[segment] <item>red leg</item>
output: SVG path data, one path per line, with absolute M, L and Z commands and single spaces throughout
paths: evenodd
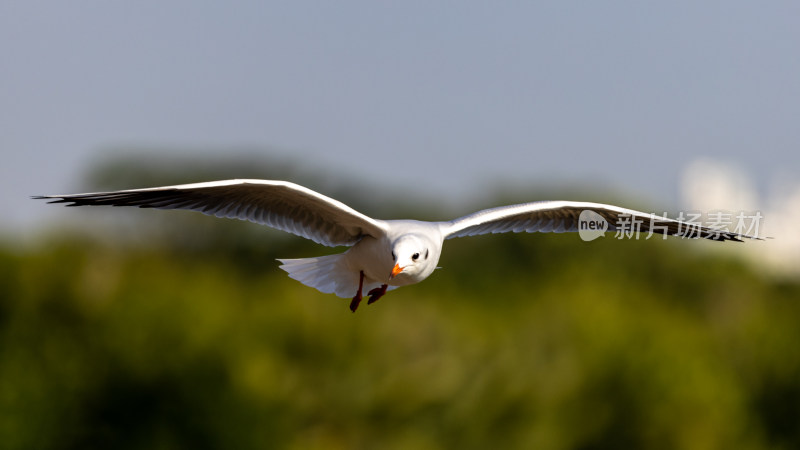
M 360 270 L 360 278 L 358 290 L 356 294 L 353 298 L 350 304 L 350 308 L 352 312 L 356 311 L 362 299 L 362 293 L 364 277 L 364 272 Z
M 385 295 L 388 287 L 388 285 L 384 283 L 381 287 L 373 289 L 367 293 L 370 297 L 368 301 L 368 305 L 374 303 L 384 295 Z

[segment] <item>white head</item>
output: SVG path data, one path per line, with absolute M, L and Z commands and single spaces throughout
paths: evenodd
M 394 264 L 389 277 L 391 279 L 397 277 L 406 278 L 413 282 L 420 281 L 432 273 L 438 263 L 439 253 L 439 247 L 424 236 L 412 234 L 408 234 L 400 237 L 392 244 L 392 256 Z

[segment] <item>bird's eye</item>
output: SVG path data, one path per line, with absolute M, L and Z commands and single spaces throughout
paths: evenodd
M 412 260 L 414 260 L 414 261 L 418 260 L 419 256 L 420 256 L 419 253 L 414 253 L 412 256 Z
M 391 255 L 394 261 L 395 259 L 395 262 L 397 258 L 396 257 L 394 252 L 392 251 Z
M 425 259 L 428 259 L 429 254 L 429 250 L 427 248 L 425 254 Z

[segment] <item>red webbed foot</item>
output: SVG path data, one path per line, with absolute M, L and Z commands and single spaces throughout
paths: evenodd
M 367 293 L 370 297 L 367 304 L 371 304 L 375 302 L 380 299 L 384 294 L 385 296 L 388 286 L 387 284 L 383 284 L 381 287 L 373 289 Z
M 352 312 L 356 312 L 357 309 L 362 299 L 362 297 L 359 292 L 357 295 L 353 297 L 349 307 Z
M 359 286 L 356 295 L 353 297 L 349 307 L 352 312 L 355 313 L 362 299 L 362 293 L 364 277 L 364 272 L 360 270 L 360 277 Z

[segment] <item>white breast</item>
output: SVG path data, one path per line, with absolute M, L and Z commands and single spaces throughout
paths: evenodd
M 373 282 L 383 284 L 395 284 L 390 282 L 389 276 L 393 265 L 390 242 L 387 238 L 377 239 L 369 236 L 365 236 L 344 254 L 348 265 L 355 273 L 364 272 L 366 278 L 365 282 Z

